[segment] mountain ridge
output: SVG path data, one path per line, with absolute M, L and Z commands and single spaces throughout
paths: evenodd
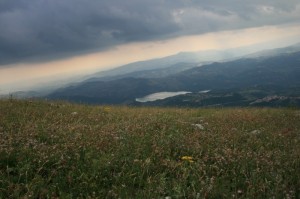
M 241 58 L 257 58 L 258 55 L 263 56 L 268 56 L 271 54 L 300 51 L 300 43 L 289 46 L 278 48 L 270 49 L 258 50 L 253 50 L 253 46 L 249 46 L 220 50 L 213 50 L 190 52 L 180 52 L 176 54 L 163 57 L 140 61 L 135 62 L 120 66 L 116 68 L 104 71 L 101 71 L 85 77 L 85 81 L 92 81 L 89 79 L 100 80 L 110 80 L 117 76 L 135 76 L 129 74 L 143 71 L 156 70 L 168 68 L 171 68 L 181 62 L 189 64 L 202 65 L 218 61 L 228 61 Z
M 256 59 L 244 58 L 227 62 L 217 62 L 199 67 L 197 67 L 163 78 L 136 78 L 130 77 L 106 82 L 102 81 L 88 82 L 83 83 L 76 86 L 66 88 L 57 91 L 48 96 L 51 99 L 64 99 L 88 103 L 121 104 L 130 104 L 137 98 L 156 92 L 171 91 L 180 91 L 184 90 L 194 92 L 210 89 L 214 90 L 227 89 L 238 89 L 259 86 L 268 86 L 271 88 L 288 88 L 296 85 L 300 85 L 300 81 L 298 77 L 300 76 L 300 52 L 289 53 L 263 59 Z

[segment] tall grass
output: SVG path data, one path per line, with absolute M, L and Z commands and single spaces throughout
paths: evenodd
M 300 198 L 300 111 L 295 109 L 251 109 L 243 108 L 221 109 L 186 109 L 164 108 L 139 108 L 116 106 L 96 106 L 78 105 L 61 102 L 2 100 L 0 104 L 0 198 L 167 198 Z M 202 128 L 194 124 L 201 124 Z

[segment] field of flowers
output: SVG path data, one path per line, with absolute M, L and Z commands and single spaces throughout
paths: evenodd
M 300 110 L 295 109 L 239 108 L 223 109 L 141 108 L 114 106 L 89 106 L 58 102 L 15 100 L 0 100 L 0 198 L 163 198 L 300 198 Z

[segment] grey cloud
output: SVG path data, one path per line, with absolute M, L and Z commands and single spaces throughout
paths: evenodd
M 107 49 L 119 44 L 134 41 L 144 41 L 164 39 L 183 35 L 203 33 L 224 30 L 295 22 L 299 19 L 300 3 L 296 0 L 284 1 L 280 0 L 252 1 L 229 0 L 220 2 L 216 0 L 132 0 L 48 0 L 0 0 L 0 65 L 37 59 L 70 56 L 82 53 Z

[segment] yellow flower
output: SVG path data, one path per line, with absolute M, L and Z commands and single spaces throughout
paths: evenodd
M 108 112 L 112 109 L 110 107 L 104 107 L 104 111 Z
M 190 163 L 194 162 L 193 157 L 189 156 L 183 156 L 182 155 L 181 160 L 190 162 Z

